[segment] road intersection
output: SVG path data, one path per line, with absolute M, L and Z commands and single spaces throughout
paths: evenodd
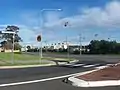
M 86 90 L 97 90 L 95 89 L 102 90 L 107 90 L 107 89 L 111 90 L 116 89 L 114 90 L 119 90 L 120 88 L 120 87 L 107 87 L 89 88 L 81 88 L 75 87 L 73 86 L 69 83 L 64 82 L 64 78 L 65 79 L 71 76 L 71 75 L 75 75 L 76 73 L 80 73 L 91 70 L 95 69 L 97 67 L 106 65 L 111 63 L 99 61 L 98 62 L 92 61 L 84 61 L 80 62 L 74 63 L 70 65 L 51 66 L 41 67 L 19 68 L 13 69 L 1 69 L 0 72 L 0 90 L 32 90 L 67 90 L 81 90 L 79 89 Z

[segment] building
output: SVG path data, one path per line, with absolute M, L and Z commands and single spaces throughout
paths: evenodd
M 84 46 L 82 46 L 82 49 L 79 44 L 65 43 L 56 43 L 58 44 L 55 43 L 53 44 L 50 46 L 49 45 L 49 50 L 56 50 L 57 51 L 62 50 L 69 49 L 69 53 L 70 51 L 71 53 L 75 51 L 81 51 L 79 50 L 83 51 L 87 51 L 85 50 L 90 51 Z M 81 49 L 80 50 L 80 48 L 81 48 Z

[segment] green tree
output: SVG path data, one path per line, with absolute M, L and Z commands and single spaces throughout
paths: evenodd
M 5 33 L 1 34 L 1 37 L 0 38 L 5 40 L 7 42 L 5 43 L 1 42 L 1 45 L 3 46 L 6 46 L 2 44 L 7 44 L 7 49 L 8 48 L 11 49 L 11 44 L 13 44 L 13 34 L 11 33 Z M 15 32 L 14 42 L 17 43 L 15 42 L 19 42 L 23 40 L 21 38 L 18 34 L 19 30 L 19 27 L 15 26 L 8 26 L 4 29 L 6 30 L 4 31 Z M 18 45 L 18 43 L 17 44 L 17 46 L 14 47 L 17 47 Z M 15 43 L 15 45 L 16 45 L 16 44 Z M 6 47 L 5 47 L 5 48 L 6 48 Z
M 27 46 L 27 49 L 30 50 L 31 48 L 31 46 Z
M 92 40 L 89 45 L 90 53 L 93 54 L 115 54 L 120 52 L 120 44 L 115 41 L 111 41 L 101 40 L 100 41 L 96 40 Z

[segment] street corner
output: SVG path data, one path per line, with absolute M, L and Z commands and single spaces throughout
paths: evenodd
M 80 87 L 101 87 L 112 86 L 116 86 L 120 85 L 120 71 L 119 73 L 120 69 L 120 65 L 118 62 L 117 64 L 111 65 L 109 67 L 101 68 L 103 69 L 98 69 L 90 71 L 89 71 L 82 73 L 79 74 L 68 78 L 68 82 L 69 80 L 73 86 Z

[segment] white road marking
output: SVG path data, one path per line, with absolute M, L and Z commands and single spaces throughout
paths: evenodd
M 92 65 L 86 65 L 82 67 L 92 67 L 100 64 L 94 64 Z
M 72 64 L 64 64 L 67 65 L 74 65 Z
M 20 82 L 10 83 L 4 84 L 0 84 L 0 87 L 5 87 L 10 86 L 21 85 L 34 83 L 43 82 L 53 80 L 64 78 L 69 77 L 76 75 L 81 75 L 92 72 L 90 71 L 86 71 L 84 72 L 72 74 L 61 76 L 49 78 L 37 80 L 26 81 Z M 96 63 L 94 66 L 97 65 Z M 93 71 L 95 71 L 94 69 Z M 87 66 L 88 66 L 88 65 L 87 64 Z M 90 65 L 89 64 L 89 66 L 90 66 Z M 92 66 L 93 66 L 93 65 L 92 64 Z
M 82 66 L 86 64 L 74 64 L 76 65 L 71 65 L 74 66 Z
M 48 81 L 53 80 L 64 78 L 72 76 L 79 74 L 81 73 L 76 73 L 74 74 L 73 74 L 61 76 L 50 78 L 43 79 L 37 80 L 28 81 L 20 82 L 12 83 L 4 84 L 0 84 L 0 87 L 12 86 L 19 85 L 28 84 L 35 83 Z
M 94 67 L 97 69 L 102 69 L 107 67 L 109 66 L 104 65 L 102 66 Z

